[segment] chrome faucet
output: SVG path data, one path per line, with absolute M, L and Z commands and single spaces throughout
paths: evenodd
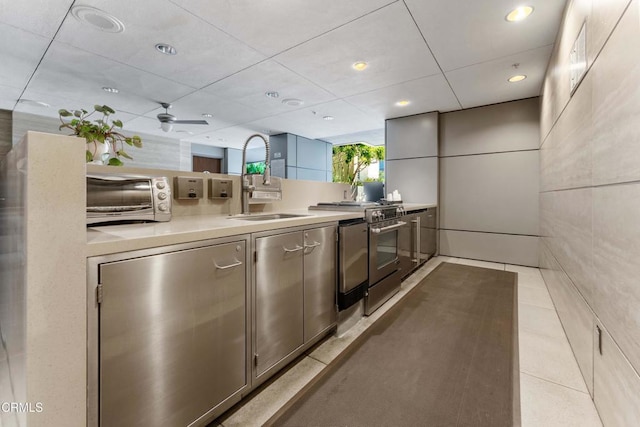
M 265 168 L 263 176 L 263 185 L 270 185 L 270 146 L 268 141 L 260 134 L 253 134 L 244 143 L 242 155 L 242 172 L 241 176 L 242 182 L 242 213 L 245 214 L 249 213 L 249 192 L 256 188 L 252 185 L 251 186 L 246 170 L 246 152 L 248 144 L 254 137 L 258 137 L 262 139 L 265 145 Z

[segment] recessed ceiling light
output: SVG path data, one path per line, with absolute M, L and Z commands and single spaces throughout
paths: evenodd
M 279 98 L 279 93 L 276 91 L 269 91 L 265 93 L 266 96 L 270 98 Z
M 117 88 L 109 87 L 102 87 L 102 90 L 108 93 L 119 93 L 119 90 Z
M 19 102 L 23 104 L 26 104 L 41 107 L 47 108 L 51 105 L 42 101 L 33 100 L 27 99 L 20 99 Z
M 157 50 L 162 53 L 168 55 L 175 55 L 177 54 L 177 50 L 172 46 L 167 44 L 161 43 L 155 45 L 156 50 Z
M 334 117 L 332 116 L 325 116 L 322 118 L 326 121 L 329 121 L 334 120 Z
M 395 103 L 398 106 L 402 107 L 406 106 L 410 104 L 410 101 L 408 100 L 401 100 Z
M 89 25 L 102 31 L 113 33 L 118 33 L 123 32 L 125 28 L 123 23 L 115 17 L 99 9 L 90 6 L 78 5 L 71 8 L 71 14 L 82 23 Z
M 527 76 L 525 75 L 514 75 L 507 80 L 512 83 L 521 81 L 527 78 Z
M 282 103 L 289 106 L 301 106 L 305 103 L 302 100 L 293 98 L 290 98 L 282 100 Z
M 213 116 L 212 114 L 208 113 L 203 113 L 202 116 L 204 118 L 212 118 Z
M 175 133 L 185 133 L 189 135 L 193 135 L 193 132 L 191 131 L 180 129 L 175 131 L 177 132 Z
M 508 15 L 506 15 L 505 19 L 510 22 L 514 22 L 521 21 L 528 17 L 533 11 L 533 7 L 529 6 L 521 6 L 511 11 Z
M 359 62 L 355 62 L 352 66 L 352 68 L 358 71 L 362 71 L 366 69 L 368 66 L 368 64 L 366 62 L 362 61 L 357 61 Z

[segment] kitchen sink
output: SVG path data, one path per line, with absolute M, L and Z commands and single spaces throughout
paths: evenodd
M 310 215 L 300 214 L 275 213 L 275 214 L 246 215 L 241 215 L 228 218 L 230 219 L 234 219 L 250 221 L 262 221 L 273 220 L 294 218 L 303 217 L 309 216 Z

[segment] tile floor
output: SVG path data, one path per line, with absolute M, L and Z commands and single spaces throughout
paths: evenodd
M 601 422 L 583 380 L 545 284 L 538 269 L 511 265 L 441 256 L 432 259 L 403 282 L 402 290 L 371 316 L 363 318 L 340 337 L 333 336 L 311 351 L 276 380 L 240 404 L 231 412 L 217 420 L 216 424 L 224 427 L 239 426 L 261 426 L 267 420 L 356 338 L 439 264 L 444 261 L 517 272 L 518 276 L 518 293 L 520 372 L 520 392 L 522 427 L 602 426 Z

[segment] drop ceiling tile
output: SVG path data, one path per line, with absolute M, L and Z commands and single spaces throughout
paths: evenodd
M 74 0 L 2 0 L 0 3 L 0 22 L 11 25 L 48 38 L 52 38 L 58 29 Z
M 86 108 L 98 104 L 106 104 L 118 111 L 123 111 L 135 114 L 143 114 L 157 107 L 157 100 L 171 101 L 192 92 L 192 88 L 82 50 L 60 43 L 54 42 L 43 59 L 27 89 L 25 97 L 30 98 L 30 91 L 47 93 L 55 97 L 77 100 L 79 105 L 70 106 L 66 108 Z M 106 86 L 118 88 L 120 92 L 116 94 L 106 93 L 101 88 Z
M 41 92 L 30 89 L 27 89 L 16 106 L 15 111 L 33 114 L 39 116 L 49 117 L 59 119 L 58 111 L 61 109 L 73 110 L 74 109 L 83 108 L 89 111 L 92 109 L 94 104 L 89 105 L 77 99 L 71 99 L 52 95 L 48 92 Z M 138 116 L 117 109 L 116 118 L 124 122 Z M 45 102 L 49 107 L 39 105 L 33 101 Z
M 343 145 L 363 142 L 372 145 L 377 146 L 385 144 L 385 131 L 384 127 L 379 129 L 375 129 L 358 132 L 344 135 L 340 135 L 322 139 L 325 141 L 330 142 L 335 145 Z
M 193 125 L 175 125 L 171 131 L 166 132 L 161 129 L 159 121 L 154 118 L 150 118 L 145 116 L 138 116 L 126 122 L 123 127 L 125 131 L 140 134 L 146 134 L 171 138 L 182 139 L 191 136 L 196 133 L 200 133 L 206 130 L 207 126 Z
M 349 22 L 393 2 L 389 0 L 325 0 L 320 2 L 316 0 L 283 0 L 267 1 L 245 0 L 171 0 L 177 4 L 265 54 L 271 56 Z
M 23 90 L 8 86 L 0 84 L 0 109 L 9 110 L 13 110 L 16 103 L 22 91 Z
M 237 149 L 242 149 L 246 139 L 257 132 L 243 126 L 234 126 L 205 133 L 198 135 L 189 137 L 184 139 L 189 142 L 214 146 L 221 147 L 225 147 Z M 260 133 L 263 137 L 268 138 L 268 134 Z
M 552 50 L 552 46 L 547 46 L 503 58 L 497 60 L 462 68 L 446 73 L 447 78 L 463 107 L 467 108 L 525 98 L 539 96 L 547 64 Z M 525 80 L 514 83 L 508 83 L 508 78 L 516 74 L 523 74 L 527 76 Z M 516 63 L 520 64 L 517 70 L 511 66 Z
M 51 41 L 46 38 L 18 28 L 0 22 L 0 80 L 4 86 L 8 86 L 22 90 L 26 85 L 30 77 L 33 73 Z M 2 4 L 7 3 L 3 1 Z
M 226 100 L 200 90 L 179 99 L 172 103 L 172 108 L 168 111 L 179 119 L 190 120 L 207 120 L 210 126 L 204 131 L 219 129 L 232 126 L 241 123 L 253 121 L 267 116 L 268 114 L 257 109 L 252 108 L 237 102 Z M 157 114 L 165 111 L 160 107 L 146 114 L 146 116 L 155 119 Z M 213 114 L 213 118 L 202 118 L 203 113 Z
M 439 68 L 414 23 L 403 2 L 397 2 L 289 50 L 275 57 L 278 62 L 326 89 L 340 98 L 439 73 Z M 351 65 L 357 61 L 365 61 L 370 65 L 366 70 L 359 72 L 352 69 Z
M 346 98 L 345 101 L 378 118 L 386 119 L 434 111 L 442 112 L 456 110 L 461 108 L 453 92 L 442 74 L 435 75 L 391 86 Z M 403 107 L 395 105 L 399 100 L 407 100 L 411 103 Z
M 434 1 L 414 0 L 405 0 L 422 33 L 426 39 L 441 67 L 446 71 L 503 57 L 519 52 L 552 44 L 555 39 L 564 7 L 566 1 L 552 0 L 531 0 L 525 3 L 534 7 L 534 13 L 524 21 L 513 23 L 506 21 L 505 16 L 518 4 L 510 0 L 473 1 L 463 0 Z
M 248 128 L 261 132 L 272 134 L 283 133 L 290 133 L 313 139 L 317 139 L 357 132 L 366 129 L 372 129 L 384 127 L 384 120 L 374 118 L 342 100 L 337 100 L 322 104 L 243 124 Z M 322 118 L 330 115 L 335 118 L 329 121 Z
M 119 18 L 125 24 L 125 31 L 118 34 L 99 31 L 70 16 L 65 20 L 58 35 L 57 40 L 183 84 L 198 88 L 202 87 L 265 59 L 263 55 L 167 0 L 111 0 L 107 2 L 99 0 L 87 0 L 82 3 L 99 8 Z M 159 53 L 154 47 L 158 43 L 166 43 L 176 48 L 178 55 L 172 56 Z
M 267 60 L 237 73 L 203 89 L 204 92 L 213 94 L 222 98 L 240 103 L 262 111 L 267 115 L 274 115 L 332 100 L 336 97 L 323 89 L 272 60 Z M 301 106 L 296 108 L 285 104 L 281 101 L 292 98 L 300 99 L 305 103 Z M 278 92 L 279 98 L 269 98 L 264 94 L 270 91 Z

